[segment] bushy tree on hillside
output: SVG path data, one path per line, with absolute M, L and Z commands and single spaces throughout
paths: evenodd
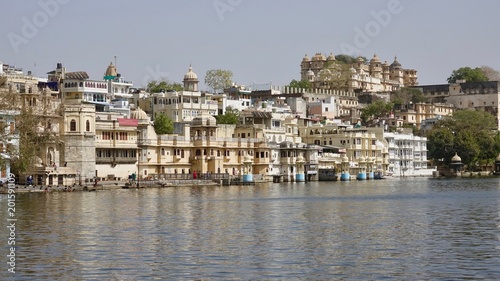
M 473 169 L 480 164 L 492 163 L 500 151 L 500 138 L 495 117 L 488 112 L 468 110 L 458 110 L 451 117 L 445 118 L 437 122 L 427 135 L 428 141 L 428 145 L 429 157 L 435 159 L 442 159 L 444 163 L 449 164 L 452 157 L 457 153 L 461 157 L 462 161 L 468 168 Z
M 391 100 L 394 104 L 403 105 L 408 104 L 411 102 L 413 103 L 424 102 L 427 100 L 421 91 L 417 89 L 403 87 L 391 93 Z
M 496 70 L 489 66 L 481 66 L 481 69 L 482 71 L 488 79 L 490 81 L 500 81 L 500 71 Z
M 454 71 L 453 69 L 453 71 L 450 77 L 447 79 L 448 83 L 454 83 L 458 80 L 464 80 L 467 82 L 482 82 L 487 81 L 489 80 L 481 68 L 477 67 L 473 69 L 474 68 L 466 67 L 462 67 Z
M 389 102 L 386 102 L 382 100 L 377 100 L 366 106 L 365 108 L 361 109 L 361 116 L 362 124 L 365 125 L 369 122 L 376 118 L 383 117 L 390 113 L 393 108 L 393 103 Z
M 158 114 L 157 114 L 154 120 L 153 125 L 155 132 L 159 135 L 165 134 L 169 134 L 173 133 L 174 130 L 173 123 L 172 119 L 162 113 Z
M 0 122 L 0 143 L 2 147 L 2 155 L 0 155 L 0 161 L 2 165 L 7 161 L 10 161 L 11 172 L 17 175 L 33 172 L 39 163 L 37 159 L 45 159 L 45 150 L 49 145 L 56 148 L 60 148 L 61 142 L 58 130 L 58 125 L 61 119 L 63 109 L 61 105 L 55 107 L 49 91 L 41 90 L 35 97 L 36 103 L 30 104 L 23 98 L 23 94 L 18 92 L 15 88 L 7 85 L 5 77 L 0 79 L 0 114 L 7 115 L 10 117 Z M 14 121 L 13 126 L 4 121 Z
M 319 72 L 318 73 L 319 78 L 322 82 L 326 88 L 334 90 L 342 90 L 347 91 L 349 88 L 349 82 L 351 73 L 350 72 L 350 64 L 345 64 L 341 62 L 333 61 L 335 62 L 329 62 L 325 64 L 324 69 Z
M 358 58 L 361 56 L 352 56 L 344 54 L 338 54 L 340 55 L 336 55 L 335 58 L 337 62 L 350 65 L 356 63 Z M 368 61 L 366 57 L 362 56 L 361 57 L 365 62 Z
M 166 92 L 170 90 L 177 91 L 182 91 L 184 86 L 180 83 L 174 82 L 172 82 L 165 78 L 162 78 L 164 79 L 150 81 L 147 86 L 147 91 L 151 93 L 155 93 Z
M 229 88 L 232 84 L 232 80 L 233 74 L 230 70 L 214 69 L 212 70 L 208 70 L 206 73 L 205 80 L 205 84 L 211 88 L 212 88 L 215 93 L 219 93 L 223 91 L 225 88 Z
M 227 107 L 226 109 L 226 113 L 222 115 L 219 115 L 215 116 L 217 124 L 238 124 L 239 120 L 239 111 L 231 107 Z
M 308 81 L 302 80 L 298 81 L 294 79 L 290 82 L 289 87 L 305 89 L 311 89 L 312 87 L 311 83 Z

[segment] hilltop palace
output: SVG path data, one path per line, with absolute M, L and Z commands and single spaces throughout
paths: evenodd
M 137 174 L 140 179 L 162 179 L 169 175 L 214 174 L 226 174 L 236 176 L 246 173 L 252 174 L 254 179 L 271 180 L 278 175 L 284 181 L 302 181 L 301 173 L 306 175 L 307 180 L 318 180 L 318 171 L 323 168 L 334 168 L 356 174 L 363 170 L 376 170 L 397 176 L 430 175 L 436 169 L 427 162 L 426 137 L 417 136 L 403 127 L 412 127 L 426 131 L 438 119 L 452 114 L 455 107 L 462 107 L 467 103 L 498 114 L 499 87 L 497 82 L 478 85 L 469 83 L 431 86 L 417 86 L 416 70 L 402 68 L 396 58 L 392 64 L 382 63 L 376 55 L 368 63 L 359 58 L 350 68 L 349 90 L 343 91 L 326 89 L 321 73 L 329 69 L 323 66 L 336 58 L 318 53 L 310 59 L 306 55 L 301 61 L 301 78 L 313 83 L 314 87 L 308 90 L 270 85 L 264 88 L 252 89 L 236 85 L 217 94 L 200 91 L 198 77 L 190 65 L 183 81 L 183 90 L 152 93 L 133 87 L 133 83 L 125 80 L 112 63 L 106 69 L 102 79 L 91 80 L 85 71 L 67 72 L 61 63 L 43 79 L 6 64 L 0 64 L 0 93 L 13 93 L 20 96 L 23 106 L 35 109 L 36 114 L 50 117 L 50 121 L 39 125 L 39 132 L 51 132 L 58 136 L 58 140 L 37 149 L 36 170 L 29 172 L 37 185 L 69 185 L 90 183 L 97 179 L 125 180 L 132 174 Z M 409 104 L 383 118 L 373 127 L 360 127 L 361 94 L 382 98 L 390 92 L 402 87 L 414 87 L 420 89 L 433 102 Z M 15 127 L 20 110 L 1 110 L 0 117 L 10 138 L 3 145 L 1 179 L 10 171 L 9 156 L 5 148 L 10 145 L 19 146 L 19 132 Z M 174 134 L 157 135 L 152 125 L 155 117 L 163 113 L 174 121 Z M 238 110 L 240 121 L 237 125 L 217 124 L 214 115 L 225 114 L 228 107 Z

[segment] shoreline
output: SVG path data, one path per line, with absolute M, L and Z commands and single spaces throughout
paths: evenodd
M 15 189 L 16 193 L 39 193 L 62 192 L 87 192 L 118 189 L 137 189 L 136 184 L 122 181 L 102 181 L 96 185 L 98 186 L 90 185 L 62 186 L 34 186 L 16 185 Z M 181 182 L 177 181 L 167 182 L 160 182 L 156 181 L 152 182 L 145 181 L 143 182 L 139 182 L 139 189 L 148 188 L 190 187 L 209 186 L 230 186 L 221 182 L 217 182 L 210 180 L 184 180 Z M 395 176 L 387 177 L 381 180 L 389 180 L 410 178 L 417 177 L 423 177 L 433 179 L 447 179 L 462 178 L 466 179 L 477 178 L 484 178 L 497 177 L 498 175 L 474 172 L 464 172 L 463 174 L 449 176 L 417 175 Z M 230 185 L 240 185 L 244 186 L 267 183 L 274 183 L 271 181 L 260 180 L 247 183 L 239 183 Z M 8 190 L 7 186 L 0 186 L 0 194 L 6 194 Z M 360 181 L 354 178 L 346 182 L 353 182 Z M 361 180 L 364 181 L 370 181 L 375 179 Z M 305 184 L 309 182 L 301 182 Z

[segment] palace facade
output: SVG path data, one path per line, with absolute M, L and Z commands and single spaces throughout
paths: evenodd
M 331 81 L 337 79 L 346 80 L 348 91 L 365 92 L 391 92 L 403 87 L 415 86 L 418 85 L 417 78 L 417 71 L 414 69 L 407 69 L 402 67 L 396 56 L 391 64 L 386 61 L 382 63 L 376 53 L 370 61 L 366 61 L 360 56 L 356 62 L 350 65 L 344 70 L 339 68 L 334 55 L 332 53 L 327 57 L 321 53 L 317 53 L 310 59 L 306 53 L 301 62 L 301 80 L 310 82 L 315 89 L 331 89 L 336 87 Z M 348 74 L 343 72 L 348 69 Z

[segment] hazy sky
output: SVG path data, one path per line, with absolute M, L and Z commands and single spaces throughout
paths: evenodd
M 324 53 L 362 55 L 370 59 L 375 52 L 382 61 L 386 60 L 391 64 L 396 54 L 403 67 L 417 69 L 420 84 L 443 84 L 454 69 L 464 66 L 476 67 L 484 64 L 500 70 L 500 1 L 426 0 L 305 1 L 291 0 L 149 0 L 145 1 L 119 0 L 49 0 L 27 1 L 7 1 L 3 2 L 0 30 L 0 61 L 22 68 L 44 78 L 60 61 L 70 71 L 84 70 L 94 79 L 101 79 L 109 63 L 116 59 L 119 73 L 138 88 L 149 80 L 165 77 L 172 81 L 181 82 L 191 63 L 201 82 L 200 89 L 206 89 L 202 82 L 208 69 L 227 69 L 232 71 L 235 82 L 245 85 L 271 83 L 275 85 L 286 85 L 293 79 L 300 79 L 300 62 L 305 54 L 312 56 L 317 52 Z

